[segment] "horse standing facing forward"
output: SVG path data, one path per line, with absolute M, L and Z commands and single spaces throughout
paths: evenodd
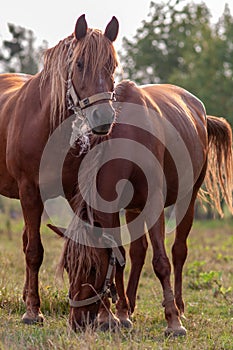
M 40 231 L 41 216 L 43 211 L 43 203 L 40 192 L 39 183 L 39 173 L 41 157 L 46 144 L 51 134 L 63 121 L 70 119 L 68 140 L 71 134 L 72 115 L 78 116 L 80 126 L 84 119 L 88 120 L 88 127 L 94 134 L 101 135 L 108 133 L 115 118 L 115 111 L 112 106 L 114 85 L 113 74 L 118 63 L 116 53 L 112 43 L 116 39 L 118 32 L 118 21 L 114 16 L 107 26 L 103 34 L 100 30 L 88 29 L 84 14 L 77 21 L 73 34 L 61 41 L 54 47 L 48 50 L 45 54 L 44 68 L 41 72 L 34 76 L 18 74 L 0 74 L 0 194 L 13 198 L 20 198 L 25 224 L 23 235 L 23 248 L 26 260 L 26 278 L 23 295 L 27 310 L 22 319 L 24 323 L 43 322 L 43 316 L 40 310 L 40 299 L 38 289 L 38 274 L 43 258 L 43 247 L 41 242 Z M 77 170 L 81 160 L 68 151 L 62 168 L 62 182 L 65 196 L 68 200 L 72 198 L 76 182 Z M 57 184 L 61 169 L 57 169 L 53 164 L 48 164 L 40 173 L 40 180 L 44 186 L 47 186 L 47 197 L 51 198 L 60 195 Z M 61 139 L 60 143 L 54 148 L 53 159 L 57 161 L 61 157 L 65 140 Z
M 77 194 L 73 202 L 77 212 L 68 229 L 61 264 L 68 272 L 70 281 L 70 303 L 72 311 L 70 321 L 74 329 L 95 319 L 106 292 L 106 285 L 110 279 L 109 273 L 116 248 L 131 241 L 130 254 L 132 264 L 127 291 L 128 298 L 124 293 L 123 274 L 124 267 L 116 263 L 116 285 L 120 296 L 116 308 L 118 318 L 127 321 L 128 313 L 134 310 L 137 287 L 147 248 L 147 243 L 144 233 L 144 226 L 146 222 L 153 250 L 153 269 L 161 284 L 163 292 L 163 303 L 167 324 L 166 335 L 186 335 L 186 330 L 182 325 L 180 317 L 185 310 L 182 295 L 182 269 L 187 256 L 187 238 L 193 223 L 195 199 L 205 178 L 206 189 L 217 208 L 221 213 L 220 201 L 222 196 L 232 211 L 232 133 L 229 124 L 222 118 L 206 116 L 206 111 L 200 100 L 182 88 L 171 85 L 151 85 L 139 87 L 132 82 L 124 81 L 116 87 L 116 121 L 109 134 L 96 140 L 84 158 L 79 170 Z M 165 231 L 164 208 L 175 204 L 176 232 L 172 251 L 175 279 L 174 293 L 170 280 L 171 268 L 164 245 Z M 119 214 L 120 208 L 125 208 L 127 225 L 131 236 L 128 240 L 121 236 Z M 109 302 L 104 297 L 105 306 L 109 307 Z M 99 316 L 107 312 L 102 307 Z

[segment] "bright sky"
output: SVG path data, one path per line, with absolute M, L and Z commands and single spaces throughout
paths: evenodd
M 7 23 L 12 23 L 32 30 L 37 38 L 39 45 L 43 39 L 48 41 L 50 47 L 58 43 L 60 39 L 63 39 L 72 33 L 77 19 L 81 14 L 85 13 L 88 24 L 91 28 L 105 29 L 106 25 L 114 14 L 118 18 L 120 25 L 119 36 L 116 42 L 116 47 L 118 50 L 121 46 L 121 42 L 123 37 L 131 38 L 135 34 L 138 27 L 140 27 L 142 20 L 146 19 L 149 12 L 149 7 L 151 0 L 82 0 L 64 0 L 60 1 L 56 0 L 41 0 L 36 2 L 31 0 L 15 0 L 9 1 L 5 0 L 1 5 L 0 14 L 0 39 L 9 38 L 8 33 Z M 230 6 L 233 15 L 233 0 L 204 0 L 212 14 L 214 23 L 222 15 L 226 1 Z M 189 0 L 183 0 L 184 5 Z M 197 3 L 202 0 L 194 0 Z M 153 0 L 156 2 L 161 0 Z

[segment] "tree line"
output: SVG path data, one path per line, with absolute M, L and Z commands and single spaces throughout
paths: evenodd
M 39 71 L 41 64 L 43 51 L 49 46 L 45 40 L 38 48 L 36 45 L 36 38 L 32 30 L 24 28 L 20 26 L 10 23 L 8 23 L 8 28 L 11 38 L 10 40 L 3 40 L 0 43 L 0 72 L 9 72 L 13 73 L 18 72 L 31 74 L 35 74 Z
M 205 3 L 197 4 L 190 2 L 182 6 L 183 0 L 175 1 L 171 0 L 167 2 L 151 2 L 148 19 L 143 21 L 141 26 L 132 39 L 123 38 L 123 48 L 120 54 L 121 61 L 125 76 L 140 84 L 155 83 L 170 83 L 184 87 L 203 101 L 209 115 L 223 116 L 233 125 L 233 19 L 228 5 L 226 3 L 224 11 L 214 25 L 211 20 L 211 13 Z

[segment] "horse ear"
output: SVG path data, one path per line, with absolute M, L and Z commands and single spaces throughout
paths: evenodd
M 63 237 L 65 237 L 64 233 L 66 230 L 65 228 L 61 228 L 53 225 L 51 224 L 47 224 L 47 228 L 48 227 L 61 237 L 65 238 Z
M 119 23 L 116 17 L 114 15 L 111 20 L 106 27 L 104 34 L 111 42 L 115 41 L 118 34 L 119 27 Z
M 85 18 L 85 14 L 83 14 L 83 15 L 79 17 L 76 23 L 75 30 L 75 36 L 77 40 L 79 40 L 86 36 L 87 30 L 87 23 Z

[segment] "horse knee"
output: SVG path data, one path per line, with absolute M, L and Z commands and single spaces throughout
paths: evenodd
M 154 256 L 152 260 L 152 263 L 154 271 L 157 277 L 161 280 L 162 280 L 171 274 L 171 265 L 167 257 L 159 256 Z
M 143 266 L 145 261 L 146 251 L 147 253 L 148 243 L 146 237 L 147 236 L 144 236 L 138 240 L 131 243 L 130 250 L 129 252 L 130 258 L 133 263 L 137 263 L 137 265 Z
M 32 247 L 34 248 L 28 247 L 27 246 L 25 253 L 27 266 L 31 269 L 29 270 L 33 270 L 37 271 L 41 265 L 43 260 L 44 250 L 42 244 L 40 244 L 36 247 Z

